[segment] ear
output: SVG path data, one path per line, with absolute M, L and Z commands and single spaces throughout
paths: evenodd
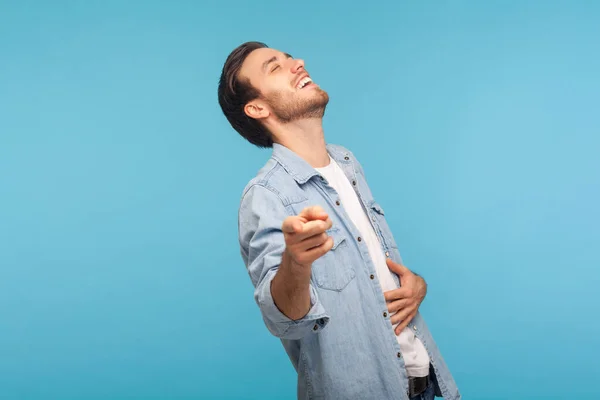
M 268 117 L 270 113 L 266 105 L 258 100 L 254 100 L 247 103 L 244 108 L 244 111 L 247 116 L 254 119 L 263 119 Z

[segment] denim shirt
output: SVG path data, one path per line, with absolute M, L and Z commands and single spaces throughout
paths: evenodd
M 244 190 L 239 211 L 239 238 L 242 256 L 255 289 L 254 296 L 268 330 L 280 339 L 298 375 L 297 392 L 298 399 L 337 399 L 362 400 L 407 399 L 407 377 L 404 362 L 387 310 L 387 305 L 365 242 L 343 208 L 336 204 L 337 193 L 318 172 L 299 156 L 283 146 L 275 144 L 271 158 Z M 278 309 L 272 297 L 270 287 L 281 261 L 285 246 L 281 225 L 287 216 L 298 215 L 305 207 L 319 205 L 327 212 L 333 223 L 327 234 L 334 239 L 333 248 L 312 264 L 310 291 L 311 307 L 307 315 L 299 320 L 291 320 Z M 398 247 L 386 220 L 384 211 L 372 195 L 361 166 L 350 151 L 340 146 L 328 144 L 327 149 L 330 155 L 340 166 L 352 184 L 374 227 L 386 256 L 398 263 L 402 262 Z M 435 386 L 437 395 L 449 400 L 461 398 L 453 378 L 435 343 L 423 318 L 418 313 L 409 326 L 426 347 L 431 363 L 430 376 Z M 399 277 L 394 274 L 395 281 L 399 287 Z

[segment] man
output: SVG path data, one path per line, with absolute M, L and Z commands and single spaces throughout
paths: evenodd
M 436 395 L 450 400 L 461 399 L 457 387 L 418 309 L 426 293 L 426 282 L 402 265 L 400 254 L 381 207 L 375 200 L 368 186 L 363 169 L 351 152 L 343 147 L 326 143 L 321 120 L 330 97 L 310 77 L 301 60 L 257 42 L 248 42 L 235 49 L 226 60 L 219 83 L 218 94 L 220 106 L 233 128 L 253 145 L 273 149 L 271 158 L 244 190 L 239 211 L 239 238 L 242 255 L 255 289 L 255 297 L 268 330 L 281 340 L 298 374 L 297 391 L 298 399 L 348 399 L 352 400 L 415 399 L 433 399 Z

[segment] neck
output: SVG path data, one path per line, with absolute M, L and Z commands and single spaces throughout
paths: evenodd
M 314 168 L 320 168 L 329 165 L 330 159 L 327 152 L 321 118 L 312 118 L 288 123 L 276 130 L 274 134 L 274 141 L 286 147 L 301 157 Z

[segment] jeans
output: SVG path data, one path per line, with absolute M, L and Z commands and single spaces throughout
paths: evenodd
M 435 396 L 435 388 L 433 383 L 430 379 L 427 389 L 422 393 L 416 396 L 410 398 L 410 400 L 434 400 Z

